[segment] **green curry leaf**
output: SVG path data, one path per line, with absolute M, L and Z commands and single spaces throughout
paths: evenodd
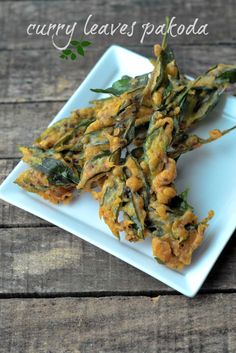
M 95 88 L 90 90 L 97 93 L 103 93 L 110 94 L 116 96 L 118 96 L 128 91 L 131 91 L 139 88 L 144 87 L 148 80 L 148 75 L 150 74 L 143 74 L 145 75 L 141 75 L 134 78 L 131 77 L 126 75 L 124 76 L 119 80 L 114 82 L 111 87 L 110 87 L 106 89 Z

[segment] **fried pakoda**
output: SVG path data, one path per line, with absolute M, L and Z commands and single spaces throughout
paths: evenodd
M 194 80 L 190 80 L 180 74 L 172 51 L 167 44 L 165 36 L 162 45 L 154 45 L 155 62 L 153 72 L 135 77 L 124 76 L 107 89 L 93 89 L 93 91 L 111 95 L 106 99 L 93 101 L 91 107 L 73 111 L 71 116 L 56 123 L 44 131 L 31 147 L 22 147 L 23 160 L 32 167 L 17 178 L 16 183 L 29 192 L 33 192 L 54 203 L 70 201 L 75 191 L 89 191 L 98 201 L 100 206 L 99 213 L 117 238 L 123 231 L 128 241 L 139 241 L 151 236 L 153 255 L 157 261 L 178 270 L 191 263 L 192 253 L 201 244 L 209 221 L 214 214 L 211 210 L 206 218 L 200 221 L 187 201 L 187 191 L 179 193 L 175 186 L 175 180 L 177 176 L 176 164 L 181 155 L 217 139 L 236 128 L 234 127 L 224 131 L 214 130 L 209 133 L 209 138 L 205 139 L 190 133 L 190 128 L 205 118 L 217 103 L 221 94 L 230 83 L 236 82 L 236 65 L 217 65 L 209 69 L 206 73 Z

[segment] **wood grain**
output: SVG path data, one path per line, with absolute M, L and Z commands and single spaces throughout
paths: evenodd
M 45 103 L 17 104 L 2 104 L 0 110 L 0 124 L 1 128 L 0 149 L 0 158 L 12 158 L 21 157 L 18 148 L 19 146 L 32 144 L 35 138 L 39 136 L 41 132 L 45 129 L 64 104 L 64 102 L 54 102 L 49 103 L 43 102 Z
M 134 0 L 119 2 L 115 0 L 108 1 L 100 0 L 75 1 L 71 0 L 66 2 L 66 10 L 63 1 L 8 1 L 0 3 L 1 8 L 0 11 L 1 49 L 13 49 L 50 48 L 52 47 L 51 38 L 44 36 L 28 36 L 26 32 L 28 25 L 32 23 L 40 24 L 61 23 L 72 24 L 75 20 L 78 23 L 74 37 L 79 38 L 81 37 L 86 19 L 89 14 L 94 14 L 94 22 L 100 24 L 111 23 L 118 24 L 119 22 L 131 24 L 133 21 L 137 21 L 137 27 L 132 37 L 123 36 L 116 33 L 112 36 L 100 36 L 90 37 L 93 41 L 95 46 L 101 44 L 104 46 L 111 43 L 126 44 L 130 43 L 130 45 L 139 43 L 142 29 L 141 24 L 149 22 L 157 26 L 164 23 L 166 15 L 175 16 L 178 24 L 183 24 L 187 25 L 193 22 L 194 18 L 199 18 L 199 23 L 203 24 L 207 23 L 209 34 L 206 36 L 187 35 L 178 36 L 172 39 L 173 42 L 181 44 L 203 44 L 236 43 L 235 22 L 235 11 L 234 2 L 230 0 L 216 0 L 213 2 L 209 0 L 188 1 L 176 0 L 170 2 L 166 2 L 159 0 L 146 0 L 145 3 L 141 0 Z M 153 44 L 156 40 L 160 41 L 160 36 L 151 35 L 146 39 L 145 44 Z M 61 40 L 62 44 L 68 42 Z
M 0 294 L 8 294 L 17 295 L 21 294 L 58 295 L 77 293 L 88 295 L 108 294 L 147 293 L 161 293 L 166 292 L 173 293 L 172 289 L 167 286 L 90 244 L 56 227 L 24 228 L 1 229 L 0 238 Z M 222 254 L 203 287 L 203 291 L 231 291 L 236 290 L 236 280 L 234 271 L 236 264 L 236 246 L 235 237 L 233 237 Z
M 88 353 L 92 352 L 109 353 L 155 353 L 216 353 L 234 353 L 236 349 L 236 279 L 235 275 L 236 257 L 236 247 L 235 234 L 230 240 L 205 283 L 199 295 L 194 299 L 185 298 L 160 282 L 86 242 L 22 210 L 0 200 L 0 353 Z M 17 1 L 0 1 L 0 184 L 18 162 L 19 154 L 16 146 L 31 143 L 48 124 L 83 80 L 102 54 L 111 43 L 122 45 L 148 57 L 152 56 L 152 44 L 161 40 L 160 36 L 151 35 L 140 45 L 141 23 L 152 22 L 157 25 L 163 23 L 165 15 L 176 16 L 178 23 L 190 24 L 197 16 L 200 23 L 209 23 L 209 36 L 179 36 L 170 40 L 182 71 L 195 77 L 217 62 L 235 63 L 236 42 L 235 21 L 235 5 L 233 0 L 197 0 L 164 2 L 160 0 L 129 0 L 122 2 L 117 0 Z M 93 43 L 85 57 L 76 62 L 59 60 L 59 52 L 53 48 L 50 36 L 27 36 L 26 29 L 30 23 L 78 23 L 74 36 L 79 39 L 88 13 L 96 14 L 94 21 L 100 24 L 137 21 L 137 29 L 132 39 L 122 35 L 88 37 Z M 67 41 L 62 35 L 60 44 Z M 229 92 L 236 94 L 235 86 Z
M 26 50 L 9 51 L 4 50 L 0 51 L 0 61 L 2 65 L 0 68 L 0 78 L 1 82 L 0 89 L 0 103 L 19 102 L 46 101 L 58 101 L 67 100 L 84 79 L 100 57 L 108 47 L 106 44 L 98 45 L 97 44 L 87 50 L 86 57 L 82 58 L 75 62 L 68 60 L 61 60 L 57 51 L 52 49 L 48 50 L 36 50 L 32 49 Z M 182 46 L 173 45 L 175 51 L 177 60 L 179 64 L 181 71 L 192 76 L 200 74 L 216 63 L 235 63 L 235 59 L 236 45 L 229 46 L 225 45 L 220 46 L 216 45 L 208 46 L 204 45 Z M 128 42 L 124 46 L 148 57 L 152 57 L 152 46 L 131 46 Z M 31 112 L 32 122 L 35 115 L 37 118 L 37 110 Z M 44 113 L 49 117 L 51 116 L 50 110 Z M 232 87 L 231 92 L 235 94 L 236 90 Z M 12 118 L 16 123 L 16 118 L 12 114 Z M 97 82 L 93 85 L 100 86 Z M 21 106 L 22 112 L 25 108 Z
M 138 297 L 77 298 L 37 299 L 9 299 L 0 301 L 1 319 L 1 331 L 0 336 L 1 342 L 0 353 L 20 353 L 89 353 L 93 352 L 108 353 L 114 352 L 119 353 L 151 353 L 155 352 L 168 353 L 172 352 L 191 353 L 215 352 L 234 353 L 236 336 L 236 298 L 234 294 L 199 296 L 195 299 L 190 300 L 180 296 Z

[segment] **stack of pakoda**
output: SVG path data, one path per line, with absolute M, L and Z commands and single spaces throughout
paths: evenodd
M 21 147 L 24 162 L 28 163 L 30 167 L 17 178 L 16 183 L 29 192 L 33 192 L 54 203 L 69 202 L 77 191 L 90 191 L 100 204 L 100 214 L 115 236 L 119 237 L 121 232 L 125 233 L 126 239 L 130 241 L 139 241 L 151 236 L 153 253 L 157 261 L 175 269 L 180 269 L 191 262 L 192 253 L 201 243 L 213 211 L 203 220 L 199 221 L 192 208 L 187 201 L 187 190 L 179 194 L 174 184 L 176 177 L 176 163 L 181 155 L 216 139 L 234 128 L 221 132 L 217 130 L 211 131 L 207 140 L 189 133 L 191 127 L 205 117 L 218 101 L 220 95 L 228 85 L 236 81 L 236 66 L 219 64 L 211 68 L 203 75 L 192 81 L 180 74 L 174 55 L 164 39 L 162 45 L 154 45 L 154 52 L 156 57 L 153 72 L 133 78 L 124 76 L 107 89 L 94 89 L 95 92 L 109 94 L 109 98 L 93 101 L 91 107 L 74 111 L 71 116 L 56 123 L 44 131 L 31 147 Z

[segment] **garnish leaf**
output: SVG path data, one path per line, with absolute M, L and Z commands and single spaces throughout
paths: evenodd
M 76 47 L 81 44 L 80 42 L 76 40 L 73 40 L 69 43 L 72 45 Z
M 79 55 L 84 56 L 85 53 L 83 48 L 80 46 L 77 47 L 77 53 L 78 51 Z
M 92 44 L 90 41 L 82 41 L 81 44 L 82 47 L 86 47 Z
M 71 49 L 65 49 L 67 50 L 63 50 L 63 54 L 66 55 L 66 56 L 71 54 L 72 53 Z

